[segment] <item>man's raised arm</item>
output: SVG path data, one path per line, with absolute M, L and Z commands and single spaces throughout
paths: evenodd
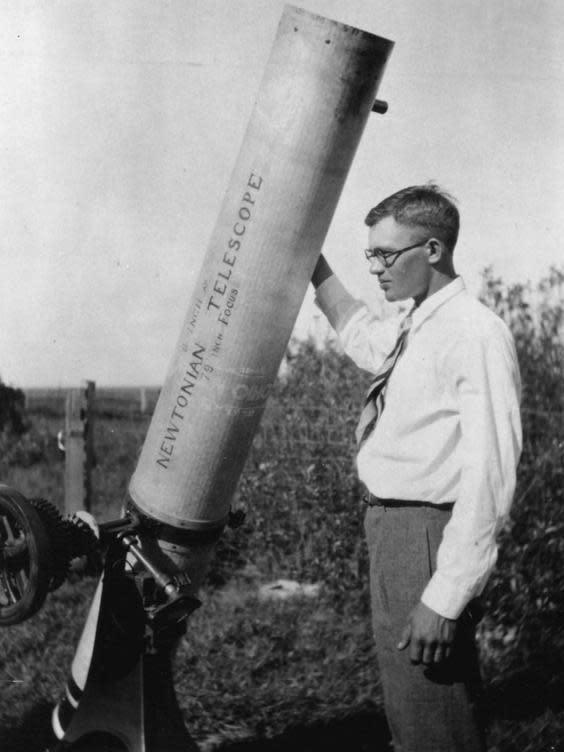
M 324 314 L 338 335 L 345 352 L 359 367 L 374 373 L 396 343 L 398 323 L 392 319 L 382 322 L 364 303 L 351 295 L 334 273 L 325 257 L 321 255 L 314 270 L 311 281 L 316 290 L 315 303 Z

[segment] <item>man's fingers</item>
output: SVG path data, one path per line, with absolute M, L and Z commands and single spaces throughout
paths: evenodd
M 416 664 L 422 663 L 428 666 L 440 663 L 450 656 L 456 625 L 455 620 L 449 620 L 432 611 L 421 603 L 411 612 L 397 647 L 401 651 L 409 645 L 409 659 Z
M 409 645 L 411 638 L 411 627 L 409 623 L 404 629 L 399 643 L 398 644 L 398 649 L 401 650 L 405 649 Z
M 437 664 L 442 663 L 443 659 L 444 661 L 446 657 L 446 651 L 444 647 L 440 645 L 438 645 L 435 650 L 434 653 L 433 659 L 435 664 Z
M 423 645 L 422 662 L 426 665 L 430 665 L 434 663 L 436 650 L 436 645 L 433 643 L 427 644 L 427 643 Z
M 416 664 L 421 663 L 423 655 L 423 651 L 424 645 L 420 640 L 412 640 L 410 650 L 410 658 L 411 662 Z

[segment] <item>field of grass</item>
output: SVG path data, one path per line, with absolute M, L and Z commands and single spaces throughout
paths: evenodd
M 370 627 L 366 553 L 362 536 L 362 506 L 353 466 L 353 431 L 366 379 L 331 346 L 321 351 L 306 343 L 292 351 L 287 378 L 277 383 L 242 476 L 235 505 L 246 509 L 245 525 L 223 535 L 202 595 L 203 605 L 190 619 L 175 665 L 175 686 L 188 729 L 205 750 L 366 750 L 388 749 Z M 534 292 L 522 287 L 505 288 L 499 281 L 487 276 L 483 295 L 509 322 L 517 339 L 524 383 L 525 446 L 512 520 L 502 534 L 500 562 L 485 597 L 486 612 L 479 634 L 490 726 L 489 752 L 557 752 L 564 749 L 564 471 L 562 461 L 564 400 L 562 346 L 562 275 L 556 275 Z M 41 612 L 24 624 L 0 630 L 0 751 L 40 752 L 47 741 L 50 709 L 63 689 L 95 583 L 87 578 L 68 582 L 50 596 Z M 137 390 L 98 393 L 95 430 L 94 513 L 100 521 L 117 516 L 150 418 L 140 413 Z M 30 496 L 42 496 L 62 506 L 64 461 L 55 438 L 63 423 L 64 393 L 29 394 L 27 410 L 33 426 L 18 440 L 3 434 L 0 479 Z M 259 599 L 259 587 L 280 577 L 320 586 L 319 595 L 276 602 Z

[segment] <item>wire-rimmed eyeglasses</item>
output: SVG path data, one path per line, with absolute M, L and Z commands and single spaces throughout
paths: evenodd
M 411 250 L 424 245 L 430 240 L 426 239 L 410 246 L 394 251 L 387 251 L 377 248 L 366 248 L 364 251 L 366 258 L 370 261 L 375 258 L 386 268 L 391 268 L 399 256 L 404 253 Z

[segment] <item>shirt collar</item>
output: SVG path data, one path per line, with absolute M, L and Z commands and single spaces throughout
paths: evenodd
M 432 316 L 435 312 L 439 308 L 452 298 L 466 290 L 465 283 L 461 277 L 457 276 L 452 281 L 423 301 L 420 306 L 413 309 L 412 316 L 412 325 L 411 329 L 417 328 L 426 320 Z

